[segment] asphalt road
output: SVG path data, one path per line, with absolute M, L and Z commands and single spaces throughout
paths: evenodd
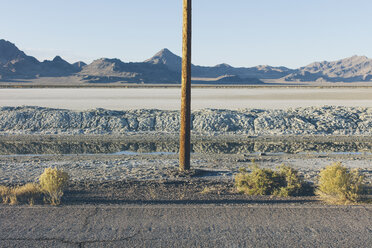
M 372 247 L 372 206 L 307 206 L 285 205 L 257 206 L 253 205 L 153 205 L 143 206 L 139 205 L 97 206 L 64 206 L 60 207 L 40 206 L 33 207 L 25 206 L 0 206 L 0 247 L 7 247 Z

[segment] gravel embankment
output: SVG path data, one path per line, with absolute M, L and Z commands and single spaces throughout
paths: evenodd
M 206 134 L 221 133 L 256 135 L 366 135 L 372 135 L 372 108 L 344 107 L 324 106 L 326 107 L 314 107 L 278 110 L 247 109 L 238 111 L 232 110 L 205 109 L 193 112 L 192 119 L 192 129 L 194 133 Z M 157 132 L 176 133 L 179 129 L 179 111 L 147 110 L 115 111 L 100 109 L 96 109 L 88 111 L 76 111 L 38 107 L 23 106 L 25 107 L 0 107 L 0 134 L 120 134 L 144 132 Z

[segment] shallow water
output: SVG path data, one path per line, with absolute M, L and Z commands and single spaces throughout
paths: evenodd
M 134 155 L 140 154 L 167 155 L 178 154 L 179 146 L 177 142 L 130 142 L 116 141 L 112 142 L 108 141 L 84 141 L 78 142 L 53 140 L 55 141 L 34 141 L 30 142 L 26 141 L 0 141 L 0 156 L 19 155 L 53 155 L 57 154 L 64 155 L 71 155 L 82 154 L 87 155 L 91 154 Z M 324 155 L 331 154 L 354 155 L 363 154 L 367 155 L 372 153 L 372 141 L 366 141 L 360 142 L 348 141 L 338 142 L 334 141 L 320 142 L 309 141 L 293 142 L 271 141 L 267 142 L 263 140 L 253 141 L 237 142 L 204 142 L 206 141 L 193 142 L 191 152 L 201 154 L 262 154 L 266 153 L 273 154 L 311 154 Z

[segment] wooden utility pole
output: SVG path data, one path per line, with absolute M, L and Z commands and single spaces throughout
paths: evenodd
M 183 0 L 183 41 L 182 64 L 182 70 L 181 103 L 181 118 L 180 141 L 180 155 L 179 159 L 180 165 L 180 171 L 190 170 L 190 160 L 191 144 L 190 140 L 191 118 L 191 22 L 192 4 L 192 0 Z

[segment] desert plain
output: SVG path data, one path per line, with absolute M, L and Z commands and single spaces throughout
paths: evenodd
M 239 87 L 195 87 L 192 91 L 192 109 L 196 110 L 208 108 L 217 109 L 229 109 L 233 110 L 246 108 L 267 109 L 283 109 L 301 107 L 317 106 L 317 107 L 326 105 L 333 106 L 362 107 L 372 107 L 372 87 L 352 87 L 350 84 L 344 83 L 345 87 L 318 87 L 284 86 L 270 87 L 266 86 L 258 87 L 253 86 Z M 171 87 L 167 86 L 148 87 L 114 88 L 106 87 L 96 88 L 0 88 L 0 106 L 35 106 L 76 110 L 87 110 L 97 108 L 101 108 L 112 110 L 153 109 L 168 110 L 180 110 L 180 88 L 176 86 Z
M 0 213 L 4 218 L 0 243 L 5 246 L 16 246 L 22 244 L 63 247 L 140 245 L 144 247 L 161 246 L 166 244 L 198 246 L 198 244 L 232 247 L 278 244 L 290 247 L 302 242 L 304 246 L 320 245 L 331 246 L 336 244 L 342 247 L 353 245 L 368 246 L 372 244 L 368 222 L 371 218 L 371 207 L 367 205 L 342 207 L 326 206 L 311 194 L 299 197 L 255 197 L 238 194 L 234 189 L 234 175 L 242 168 L 249 168 L 253 161 L 260 166 L 270 168 L 284 164 L 295 167 L 309 184 L 316 184 L 319 170 L 334 162 L 340 162 L 350 168 L 360 168 L 366 176 L 366 185 L 372 185 L 372 87 L 197 87 L 192 90 L 193 123 L 191 164 L 192 172 L 184 174 L 178 172 L 179 87 L 140 87 L 136 88 L 0 88 L 0 182 L 9 186 L 37 181 L 44 168 L 55 166 L 69 173 L 71 182 L 63 198 L 63 206 L 55 209 L 37 205 L 33 207 L 21 206 L 17 207 L 1 206 Z M 45 223 L 37 222 L 29 231 L 19 226 L 35 218 L 40 211 L 58 224 L 47 231 L 48 239 L 43 238 Z M 71 225 L 74 221 L 82 228 L 71 233 Z M 355 235 L 353 239 L 343 238 L 343 232 Z M 282 241 L 276 233 L 287 235 L 288 239 Z M 118 224 L 109 212 L 124 222 Z M 18 219 L 12 227 L 10 217 Z M 211 243 L 204 237 L 215 237 Z M 177 211 L 190 213 L 177 216 Z M 252 219 L 250 223 L 244 223 L 244 218 Z M 62 213 L 66 215 L 62 220 L 57 218 Z M 269 218 L 276 220 L 269 226 Z M 137 221 L 141 216 L 147 216 L 141 221 Z M 200 222 L 207 214 L 209 218 Z M 245 226 L 250 232 L 241 230 Z

